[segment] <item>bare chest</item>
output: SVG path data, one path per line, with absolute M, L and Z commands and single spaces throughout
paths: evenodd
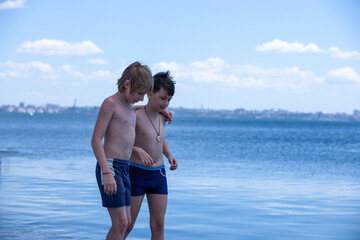
M 165 131 L 163 124 L 158 122 L 150 122 L 147 118 L 140 122 L 142 123 L 137 125 L 136 133 L 138 137 L 140 137 L 145 141 L 150 141 L 156 140 L 156 142 L 162 143 L 164 138 L 164 129 Z
M 110 123 L 108 129 L 109 131 L 111 128 L 111 131 L 123 133 L 126 132 L 134 132 L 136 121 L 136 117 L 134 112 L 132 111 L 116 111 L 113 115 Z

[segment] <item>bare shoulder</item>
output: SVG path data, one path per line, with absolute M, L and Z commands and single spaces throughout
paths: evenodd
M 94 131 L 94 135 L 98 135 L 101 139 L 104 135 L 114 112 L 115 107 L 114 102 L 112 98 L 112 95 L 104 100 L 100 108 L 97 120 Z
M 106 98 L 103 102 L 100 108 L 99 112 L 99 116 L 100 118 L 104 118 L 108 119 L 111 118 L 111 117 L 114 112 L 116 107 L 116 103 L 113 96 L 109 96 L 111 97 Z
M 116 100 L 115 97 L 115 95 L 111 95 L 113 96 L 110 96 L 104 100 L 103 104 L 107 105 L 107 106 L 109 105 L 113 107 L 115 107 L 117 103 L 115 100 Z
M 134 105 L 134 110 L 137 111 L 141 109 L 144 109 L 144 105 Z
M 116 103 L 115 98 L 113 94 L 112 96 L 110 96 L 104 100 L 101 106 L 101 108 L 104 108 L 106 110 L 110 110 L 115 108 L 117 104 L 117 101 Z
M 135 111 L 136 117 L 136 121 L 137 125 L 140 124 L 142 124 L 145 114 L 144 108 L 140 108 L 142 109 L 138 109 Z

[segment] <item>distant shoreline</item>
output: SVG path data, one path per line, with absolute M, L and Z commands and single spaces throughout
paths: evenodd
M 239 119 L 263 119 L 286 120 L 300 120 L 323 121 L 343 121 L 356 122 L 360 121 L 360 110 L 354 110 L 353 114 L 339 113 L 329 113 L 317 112 L 313 113 L 299 112 L 293 112 L 279 109 L 277 110 L 272 109 L 268 110 L 248 110 L 244 109 L 226 110 L 201 109 L 177 107 L 175 108 L 169 107 L 170 111 L 174 112 L 176 116 L 183 117 L 201 117 L 216 118 Z M 19 106 L 9 105 L 4 105 L 0 106 L 0 113 L 25 113 L 30 115 L 47 113 L 50 114 L 60 114 L 64 113 L 79 114 L 97 114 L 100 108 L 99 106 L 85 107 L 65 107 L 53 104 L 48 104 L 44 106 L 26 105 L 20 102 Z

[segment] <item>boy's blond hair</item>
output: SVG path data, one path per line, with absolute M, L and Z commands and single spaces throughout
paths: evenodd
M 125 81 L 128 80 L 130 81 L 130 93 L 136 92 L 143 93 L 151 93 L 153 88 L 153 83 L 154 83 L 152 75 L 150 68 L 146 65 L 143 65 L 137 61 L 130 65 L 124 70 L 120 79 L 118 79 L 117 86 L 118 84 L 118 89 L 121 93 L 122 92 L 124 85 Z

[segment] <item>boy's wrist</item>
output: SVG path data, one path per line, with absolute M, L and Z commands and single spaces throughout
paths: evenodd
M 103 172 L 103 175 L 111 174 L 113 172 L 109 171 L 111 172 Z

